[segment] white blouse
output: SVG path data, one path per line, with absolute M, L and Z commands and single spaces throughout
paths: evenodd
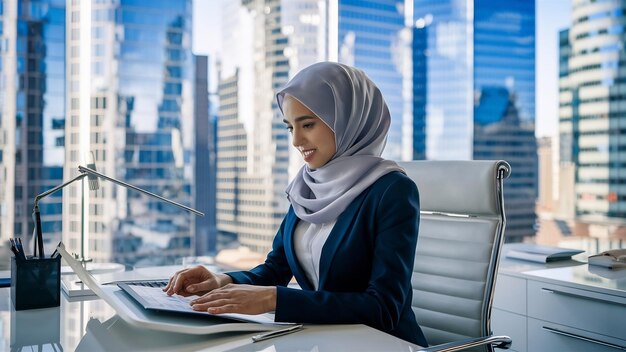
M 322 249 L 326 241 L 336 222 L 336 219 L 331 222 L 323 224 L 314 224 L 303 221 L 299 222 L 295 229 L 294 236 L 294 246 L 296 257 L 303 269 L 307 277 L 317 291 L 319 284 L 319 267 Z

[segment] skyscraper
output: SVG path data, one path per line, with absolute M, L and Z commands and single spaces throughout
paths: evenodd
M 576 201 L 575 190 L 575 173 L 576 167 L 574 161 L 574 151 L 578 149 L 574 143 L 574 128 L 579 129 L 575 125 L 575 119 L 567 117 L 560 107 L 559 112 L 560 123 L 559 124 L 559 135 L 557 139 L 559 145 L 557 149 L 558 157 L 557 161 L 559 166 L 556 170 L 555 175 L 558 181 L 558 194 L 555 215 L 566 220 L 574 220 L 575 216 L 575 205 Z M 564 29 L 559 32 L 559 91 L 564 93 L 568 91 L 569 60 L 571 49 L 569 39 L 569 29 Z M 559 105 L 565 104 L 564 97 L 559 97 Z
M 217 162 L 217 224 L 220 235 L 238 239 L 240 243 L 257 252 L 264 253 L 268 252 L 277 229 L 288 207 L 284 191 L 288 181 L 289 154 L 288 149 L 288 134 L 274 98 L 274 91 L 286 83 L 289 73 L 289 66 L 285 51 L 287 41 L 281 30 L 280 0 L 250 0 L 239 2 L 228 2 L 224 10 L 224 45 L 219 72 L 219 88 L 220 105 L 218 115 Z
M 197 256 L 209 253 L 215 253 L 217 249 L 216 209 L 215 205 L 216 195 L 216 156 L 213 124 L 209 117 L 208 62 L 208 56 L 196 56 L 195 77 L 195 95 L 194 99 L 195 107 L 194 111 L 195 117 L 195 173 L 194 177 L 195 183 L 195 206 L 206 215 L 202 217 L 195 217 L 195 241 L 194 245 Z
M 103 173 L 184 204 L 193 206 L 194 114 L 194 65 L 191 50 L 191 1 L 161 2 L 139 1 L 106 2 L 77 1 L 68 6 L 68 75 L 65 175 L 76 175 L 78 165 L 86 163 L 93 154 L 97 169 Z M 192 254 L 193 216 L 170 205 L 108 182 L 100 182 L 100 189 L 86 196 L 85 224 L 81 230 L 81 184 L 70 186 L 64 196 L 64 236 L 71 251 L 80 252 L 81 232 L 87 235 L 85 255 L 99 261 L 166 263 L 177 257 Z
M 65 110 L 64 98 L 65 92 L 65 1 L 51 0 L 25 1 L 6 1 L 0 4 L 0 78 L 0 240 L 5 243 L 9 237 L 18 236 L 28 242 L 33 229 L 31 214 L 35 195 L 55 185 L 55 181 L 61 181 L 62 175 L 56 167 L 63 164 L 63 130 Z M 45 242 L 52 243 L 59 240 L 61 233 L 58 222 L 60 213 L 57 195 L 42 201 L 42 215 L 47 232 L 44 237 Z
M 392 119 L 386 146 L 383 157 L 396 160 L 410 160 L 412 156 L 412 121 L 411 40 L 411 33 L 406 24 L 412 22 L 412 6 L 407 6 L 406 1 L 394 0 L 356 1 L 336 0 L 316 1 L 312 0 L 282 1 L 280 9 L 281 14 L 282 31 L 288 43 L 284 53 L 289 60 L 289 76 L 291 77 L 303 68 L 320 61 L 336 61 L 363 69 L 367 74 L 379 87 L 388 104 Z M 290 174 L 293 178 L 295 171 L 304 164 L 297 152 L 292 149 L 291 156 Z
M 407 121 L 412 120 L 410 102 L 410 43 L 405 24 L 406 12 L 403 1 L 382 0 L 369 2 L 296 0 L 292 1 L 264 0 L 247 0 L 226 3 L 223 15 L 224 37 L 220 69 L 217 156 L 218 160 L 217 195 L 217 223 L 221 236 L 238 239 L 240 243 L 260 253 L 266 253 L 271 247 L 272 240 L 289 205 L 284 191 L 290 179 L 303 164 L 301 156 L 289 146 L 290 140 L 274 97 L 276 91 L 301 69 L 315 62 L 327 60 L 343 62 L 363 69 L 379 86 L 389 105 L 392 116 L 392 123 L 385 153 L 386 157 L 397 159 L 410 158 L 410 146 L 406 145 Z
M 537 191 L 537 149 L 534 135 L 535 105 L 535 6 L 533 1 L 511 1 L 475 0 L 467 2 L 416 0 L 414 4 L 415 28 L 413 32 L 413 100 L 414 125 L 413 135 L 414 157 L 430 159 L 505 159 L 511 164 L 513 172 L 507 183 L 505 202 L 507 217 L 507 241 L 519 241 L 525 236 L 534 236 L 536 223 L 535 202 Z
M 621 2 L 608 1 L 592 2 L 574 0 L 572 7 L 572 24 L 568 31 L 561 31 L 560 42 L 561 57 L 560 82 L 560 127 L 559 142 L 561 163 L 572 166 L 571 180 L 575 183 L 574 213 L 577 220 L 584 223 L 599 225 L 610 225 L 613 229 L 626 226 L 623 220 L 626 216 L 626 164 L 624 160 L 626 128 L 626 108 L 623 103 L 625 97 L 622 86 L 626 79 L 624 68 L 626 57 L 624 51 L 624 35 L 626 20 L 626 6 Z
M 411 159 L 410 134 L 412 117 L 411 112 L 411 79 L 410 31 L 405 24 L 405 19 L 411 15 L 410 8 L 405 8 L 405 1 L 393 0 L 359 1 L 347 0 L 327 1 L 327 33 L 326 44 L 328 48 L 328 59 L 336 59 L 340 62 L 363 69 L 380 89 L 388 105 L 392 117 L 387 142 L 383 156 L 394 160 Z

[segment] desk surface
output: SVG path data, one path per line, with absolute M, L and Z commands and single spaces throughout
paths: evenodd
M 626 297 L 626 269 L 610 269 L 597 266 L 589 265 L 585 262 L 577 260 L 565 260 L 546 263 L 537 263 L 516 259 L 507 258 L 506 255 L 509 245 L 505 245 L 503 251 L 502 259 L 500 263 L 499 273 L 503 274 L 552 283 L 619 296 Z
M 306 325 L 303 330 L 287 335 L 255 343 L 251 339 L 255 332 L 224 333 L 199 336 L 146 330 L 131 326 L 120 319 L 106 302 L 96 297 L 69 300 L 62 294 L 61 307 L 54 308 L 20 311 L 15 311 L 12 305 L 9 288 L 0 288 L 0 295 L 0 350 L 8 351 L 30 346 L 35 350 L 42 345 L 44 351 L 139 351 L 143 350 L 158 351 L 329 351 L 349 350 L 370 351 L 416 351 L 416 346 L 364 325 Z M 144 271 L 141 276 L 152 276 L 150 270 Z M 159 268 L 158 272 L 163 275 L 164 270 Z

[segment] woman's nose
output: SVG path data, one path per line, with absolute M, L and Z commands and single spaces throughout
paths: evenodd
M 292 131 L 292 144 L 295 148 L 296 147 L 303 145 L 303 139 L 302 135 L 298 129 L 294 128 Z

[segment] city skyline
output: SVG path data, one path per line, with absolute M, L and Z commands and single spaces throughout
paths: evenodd
M 536 40 L 536 121 L 535 136 L 540 137 L 546 136 L 555 137 L 558 131 L 558 38 L 559 30 L 568 27 L 571 21 L 571 0 L 541 0 L 536 2 L 536 27 L 537 31 Z M 208 55 L 210 62 L 214 65 L 221 43 L 221 5 L 224 0 L 194 0 L 194 33 L 192 50 L 197 55 Z M 215 91 L 217 84 L 216 76 L 209 73 L 210 87 L 211 91 Z M 210 20 L 202 20 L 202 14 L 209 14 Z
M 413 144 L 413 159 L 440 160 L 506 160 L 515 171 L 507 181 L 509 187 L 504 197 L 507 216 L 507 240 L 519 242 L 536 234 L 535 204 L 537 181 L 537 149 L 534 135 L 535 113 L 535 4 L 524 0 L 513 0 L 503 3 L 496 0 L 476 0 L 472 6 L 452 1 L 416 0 L 414 9 L 415 25 L 413 32 Z
M 587 214 L 600 214 L 604 203 L 611 203 L 609 217 L 622 213 L 621 178 L 594 176 L 603 162 L 613 168 L 618 167 L 602 159 L 624 149 L 618 142 L 596 143 L 598 134 L 613 135 L 624 129 L 578 129 L 578 116 L 597 127 L 609 117 L 577 111 L 578 106 L 598 108 L 597 101 L 575 95 L 620 88 L 621 77 L 597 77 L 577 88 L 581 75 L 612 74 L 620 62 L 613 57 L 622 50 L 623 43 L 599 44 L 593 40 L 622 40 L 622 12 L 605 10 L 609 3 L 593 4 L 560 0 L 541 2 L 482 0 L 467 2 L 426 0 L 330 1 L 302 0 L 285 2 L 281 0 L 152 2 L 145 0 L 118 3 L 84 2 L 48 13 L 35 2 L 4 13 L 5 33 L 17 33 L 17 57 L 3 53 L 4 79 L 21 83 L 15 90 L 4 84 L 3 131 L 15 131 L 0 147 L 0 165 L 9 175 L 0 195 L 1 235 L 28 238 L 33 229 L 29 211 L 35 195 L 78 174 L 76 166 L 92 160 L 99 171 L 209 213 L 215 220 L 197 219 L 107 183 L 95 192 L 82 191 L 77 182 L 47 201 L 43 222 L 48 246 L 62 238 L 74 251 L 85 241 L 95 260 L 153 264 L 192 254 L 201 255 L 238 245 L 265 254 L 290 203 L 283 192 L 304 161 L 293 147 L 274 96 L 300 69 L 322 60 L 338 61 L 364 70 L 386 96 L 392 121 L 383 157 L 394 160 L 458 160 L 481 159 L 507 160 L 516 171 L 507 182 L 508 241 L 522 241 L 536 235 L 540 222 L 536 208 L 539 170 L 536 135 L 553 137 L 554 162 L 570 162 L 566 169 L 553 167 L 553 193 L 580 198 Z M 610 20 L 610 27 L 582 32 L 587 24 L 600 26 L 597 18 Z M 579 212 L 564 211 L 553 216 L 580 222 Z M 58 161 L 41 146 L 51 144 L 64 156 Z M 67 27 L 66 31 L 41 29 L 44 22 Z M 612 54 L 595 65 L 580 66 L 578 61 L 601 58 Z M 53 22 L 42 21 L 32 14 L 54 14 Z M 556 84 L 566 76 L 574 77 L 573 86 Z M 584 132 L 585 149 L 578 150 L 578 132 Z M 563 133 L 568 117 L 575 124 L 570 133 Z M 547 142 L 543 142 L 543 165 L 548 164 Z M 621 103 L 621 97 L 615 94 L 600 98 Z M 551 131 L 560 117 L 560 137 Z M 40 108 L 66 106 L 64 112 Z M 610 127 L 619 122 L 612 109 Z M 558 116 L 572 106 L 573 114 Z M 589 17 L 579 14 L 589 5 Z M 562 8 L 574 6 L 573 16 Z
M 138 0 L 126 3 L 81 2 L 66 7 L 68 16 L 66 41 L 68 70 L 66 102 L 64 179 L 78 174 L 77 165 L 91 160 L 102 173 L 183 204 L 192 205 L 195 188 L 193 175 L 194 163 L 194 59 L 191 54 L 192 18 L 192 0 L 153 3 L 149 0 Z M 114 184 L 103 182 L 97 190 L 89 192 L 76 184 L 69 185 L 63 196 L 63 238 L 69 250 L 83 253 L 96 261 L 129 263 L 148 262 L 152 264 L 191 254 L 194 232 L 193 215 Z

